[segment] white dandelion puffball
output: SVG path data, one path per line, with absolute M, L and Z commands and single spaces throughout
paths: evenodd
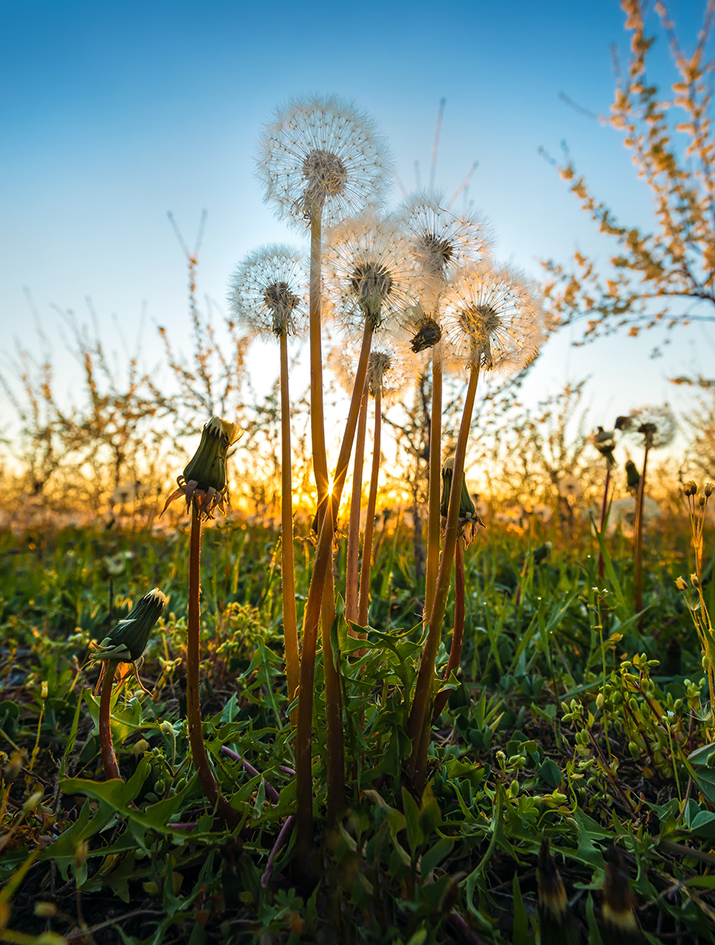
M 505 375 L 511 374 L 530 364 L 536 357 L 544 336 L 544 315 L 539 297 L 521 272 L 510 266 L 493 268 L 483 265 L 462 272 L 446 290 L 443 305 L 443 329 L 449 341 L 448 356 L 456 365 L 471 368 L 475 367 Z
M 308 285 L 305 260 L 299 252 L 287 245 L 271 244 L 250 253 L 236 268 L 230 278 L 228 300 L 230 310 L 236 322 L 250 333 L 263 338 L 278 337 L 282 335 L 302 335 L 307 329 L 307 300 Z
M 275 120 L 266 125 L 258 144 L 257 174 L 265 187 L 265 201 L 274 203 L 279 216 L 303 228 L 317 216 L 329 227 L 347 217 L 381 205 L 390 182 L 391 162 L 385 140 L 377 134 L 375 121 L 351 103 L 331 95 L 312 95 L 292 100 L 277 109 Z

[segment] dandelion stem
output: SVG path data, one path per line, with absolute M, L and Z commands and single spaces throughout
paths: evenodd
M 114 681 L 117 668 L 117 660 L 105 660 L 104 665 L 104 674 L 100 698 L 99 721 L 99 734 L 102 760 L 106 779 L 122 779 L 112 742 L 111 725 L 111 701 Z
M 368 622 L 370 578 L 372 554 L 373 535 L 380 465 L 382 420 L 381 415 L 381 388 L 378 384 L 375 399 L 375 421 L 373 441 L 373 452 L 369 493 L 368 498 L 367 515 L 363 543 L 363 552 L 360 576 L 358 622 L 360 626 L 366 626 Z
M 296 774 L 296 815 L 298 856 L 307 856 L 312 840 L 313 824 L 312 801 L 312 739 L 313 695 L 317 633 L 320 622 L 324 587 L 332 560 L 333 542 L 337 513 L 346 477 L 358 419 L 360 401 L 365 381 L 372 334 L 370 321 L 366 320 L 361 349 L 346 427 L 336 469 L 331 501 L 327 503 L 319 535 L 313 571 L 304 613 L 297 727 L 295 744 Z
M 327 796 L 327 823 L 332 824 L 344 808 L 345 788 L 344 738 L 342 719 L 342 697 L 340 681 L 340 675 L 332 645 L 331 634 L 336 614 L 333 575 L 332 568 L 328 568 L 325 578 L 321 611 L 321 621 L 326 713 Z
M 279 339 L 280 345 L 281 425 L 281 505 L 282 527 L 282 597 L 287 687 L 289 704 L 295 697 L 299 682 L 299 650 L 295 598 L 294 553 L 293 538 L 292 491 L 290 409 L 287 343 L 287 332 L 282 332 Z
M 311 236 L 309 304 L 310 371 L 311 413 L 311 430 L 314 476 L 316 482 L 318 515 L 317 524 L 318 532 L 329 490 L 329 481 L 324 424 L 322 365 L 321 318 L 322 214 L 322 207 L 311 214 Z
M 458 539 L 455 548 L 455 581 L 454 604 L 454 627 L 448 662 L 443 678 L 444 683 L 448 681 L 453 671 L 457 671 L 460 665 L 464 629 L 465 613 L 465 582 L 463 542 Z M 443 711 L 449 697 L 449 690 L 442 690 L 436 694 L 432 719 L 433 723 L 437 721 Z
M 428 537 L 424 616 L 425 622 L 429 621 L 438 577 L 440 540 L 441 445 L 442 393 L 442 382 L 443 376 L 441 358 L 441 345 L 437 344 L 432 350 L 432 398 L 429 443 L 428 506 Z
M 346 573 L 345 616 L 348 624 L 358 622 L 358 581 L 360 525 L 364 457 L 368 406 L 368 386 L 366 382 L 360 406 L 360 412 L 356 438 L 348 538 Z
M 643 609 L 642 568 L 643 513 L 648 456 L 650 448 L 650 443 L 646 440 L 644 452 L 644 459 L 641 476 L 639 482 L 636 503 L 634 531 L 634 577 L 635 613 L 640 614 Z M 643 629 L 643 618 L 642 614 L 638 618 L 638 629 L 641 633 Z
M 599 536 L 603 537 L 607 517 L 609 502 L 609 495 L 611 475 L 611 462 L 607 460 L 606 471 L 606 475 L 599 524 Z M 599 588 L 603 583 L 605 566 L 601 544 L 599 542 L 598 570 Z
M 479 364 L 472 366 L 469 379 L 455 452 L 447 520 L 437 582 L 427 635 L 422 651 L 421 661 L 408 726 L 408 735 L 412 742 L 412 750 L 406 772 L 416 794 L 421 794 L 425 779 L 429 739 L 426 732 L 431 720 L 434 683 L 434 668 L 450 585 L 452 567 L 459 530 L 459 512 L 467 444 L 479 376 Z
M 217 809 L 219 816 L 228 824 L 233 827 L 237 826 L 240 819 L 238 813 L 221 794 L 209 763 L 203 739 L 200 700 L 199 664 L 200 660 L 200 566 L 201 544 L 201 523 L 199 511 L 195 499 L 191 503 L 191 519 L 188 602 L 187 645 L 187 716 L 190 746 L 193 760 L 201 786 L 210 804 Z

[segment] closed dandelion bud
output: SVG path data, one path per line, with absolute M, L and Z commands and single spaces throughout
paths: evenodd
M 204 426 L 199 447 L 196 453 L 177 480 L 179 488 L 167 499 L 163 512 L 174 500 L 185 497 L 188 510 L 193 501 L 201 517 L 211 517 L 215 506 L 222 508 L 227 498 L 227 479 L 226 464 L 229 447 L 242 435 L 238 425 L 213 416 Z
M 680 576 L 675 581 L 677 589 L 684 592 L 687 588 L 687 584 L 685 580 Z
M 704 486 L 704 492 L 706 497 L 709 498 L 712 494 L 715 488 L 712 482 L 706 482 Z
M 201 490 L 213 489 L 221 494 L 227 486 L 226 467 L 226 458 L 229 447 L 238 438 L 239 430 L 237 425 L 213 416 L 204 426 L 199 447 L 196 453 L 184 470 L 184 477 L 187 482 L 196 482 Z
M 690 576 L 690 580 L 692 585 L 696 589 L 700 587 L 700 581 L 696 573 L 692 573 Z
M 452 482 L 454 463 L 453 457 L 449 457 L 445 462 L 442 471 L 442 491 L 440 507 L 440 513 L 443 517 L 447 517 Z M 460 506 L 459 519 L 468 518 L 475 514 L 475 507 L 468 490 L 465 478 L 463 479 L 461 496 L 460 497 Z
M 683 491 L 686 497 L 690 497 L 696 495 L 697 491 L 697 486 L 694 480 L 691 480 L 683 484 Z
M 475 536 L 477 525 L 485 526 L 477 512 L 466 482 L 466 478 L 463 478 L 460 500 L 459 517 L 459 532 L 465 546 L 469 545 Z M 447 519 L 451 492 L 454 462 L 453 457 L 449 457 L 444 463 L 442 471 L 442 491 L 440 505 L 440 513 L 443 519 Z
M 127 662 L 136 662 L 142 655 L 145 648 L 151 631 L 163 611 L 168 598 L 160 589 L 154 588 L 139 601 L 126 618 L 122 619 L 99 644 L 98 651 L 93 658 L 97 660 L 115 660 Z
M 596 703 L 598 708 L 602 710 L 604 703 L 604 694 L 601 692 L 599 692 L 596 698 Z
M 625 466 L 627 481 L 627 488 L 630 490 L 635 490 L 638 488 L 640 480 L 640 475 L 633 461 L 631 460 L 627 460 Z

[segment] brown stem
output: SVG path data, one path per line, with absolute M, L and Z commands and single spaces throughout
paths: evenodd
M 324 509 L 324 505 L 329 493 L 329 478 L 325 440 L 322 367 L 321 312 L 322 223 L 322 207 L 311 215 L 310 283 L 309 300 L 310 377 L 311 430 L 314 476 L 316 482 L 318 514 L 317 528 L 319 532 Z
M 441 458 L 442 380 L 441 345 L 437 344 L 432 350 L 432 403 L 429 442 L 428 531 L 427 564 L 426 572 L 424 620 L 429 622 L 438 576 L 440 540 Z
M 611 463 L 607 460 L 606 476 L 599 523 L 599 535 L 602 542 L 604 536 L 604 531 L 608 508 L 608 503 L 611 474 Z M 602 586 L 604 575 L 604 557 L 599 543 L 598 570 L 599 587 Z
M 412 753 L 408 762 L 406 772 L 416 793 L 421 794 L 425 781 L 429 738 L 424 734 L 431 720 L 435 662 L 450 585 L 452 566 L 459 529 L 459 511 L 467 445 L 479 375 L 479 367 L 477 363 L 471 369 L 456 447 L 446 527 L 438 577 L 427 637 L 423 646 L 421 659 L 408 726 L 408 735 L 412 742 Z
M 448 681 L 452 672 L 459 669 L 462 649 L 465 615 L 465 589 L 464 552 L 462 540 L 458 540 L 455 547 L 455 582 L 454 605 L 454 628 L 448 663 L 443 678 L 444 683 Z M 436 694 L 432 720 L 434 724 L 443 711 L 449 697 L 449 691 L 443 690 Z
M 642 570 L 643 510 L 648 457 L 650 446 L 646 440 L 642 471 L 639 483 L 636 504 L 634 530 L 634 572 L 635 594 L 635 612 L 640 613 L 643 609 Z M 638 629 L 641 633 L 643 629 L 643 615 L 638 618 Z
M 333 576 L 333 568 L 328 568 L 325 581 L 321 609 L 321 622 L 326 713 L 327 798 L 327 820 L 329 825 L 333 824 L 345 807 L 345 780 L 344 737 L 342 719 L 342 697 L 339 670 L 335 663 L 331 637 L 331 632 L 336 615 Z
M 345 431 L 336 469 L 331 501 L 326 504 L 326 509 L 319 535 L 313 571 L 304 612 L 297 729 L 295 742 L 296 774 L 296 820 L 298 855 L 307 856 L 312 840 L 313 825 L 312 804 L 312 733 L 313 695 L 317 633 L 320 622 L 324 587 L 332 557 L 335 522 L 348 468 L 358 418 L 359 406 L 365 379 L 372 335 L 370 323 L 366 321 L 354 387 Z
M 375 419 L 370 487 L 368 499 L 366 523 L 363 544 L 363 552 L 360 579 L 358 622 L 360 626 L 366 626 L 368 622 L 370 578 L 372 554 L 373 535 L 380 465 L 381 443 L 381 390 L 378 386 L 375 398 Z
M 209 763 L 203 739 L 200 700 L 199 666 L 200 660 L 200 576 L 201 524 L 199 512 L 194 499 L 191 506 L 192 510 L 190 541 L 187 640 L 187 715 L 190 746 L 193 760 L 201 786 L 211 806 L 216 808 L 219 815 L 226 823 L 233 827 L 237 826 L 240 820 L 238 813 L 221 794 Z
M 356 437 L 349 525 L 346 572 L 345 616 L 348 624 L 358 622 L 358 580 L 360 525 L 363 472 L 368 406 L 368 386 L 366 382 L 361 400 L 359 420 Z M 353 633 L 351 626 L 348 632 Z
M 106 779 L 122 779 L 112 742 L 111 725 L 111 700 L 114 680 L 117 668 L 117 662 L 113 660 L 107 660 L 104 664 L 104 674 L 100 698 L 99 719 L 99 734 L 102 760 Z
M 281 507 L 282 529 L 282 597 L 287 688 L 289 703 L 294 699 L 299 683 L 299 649 L 295 597 L 292 496 L 290 407 L 287 344 L 287 336 L 285 332 L 280 335 L 281 437 Z

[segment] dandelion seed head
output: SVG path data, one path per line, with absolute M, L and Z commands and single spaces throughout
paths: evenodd
M 303 228 L 317 215 L 330 227 L 352 214 L 358 214 L 381 205 L 388 186 L 391 163 L 385 141 L 377 132 L 374 120 L 351 103 L 334 96 L 313 95 L 292 100 L 278 109 L 274 120 L 266 125 L 258 146 L 257 173 L 265 188 L 265 200 L 274 203 L 279 216 Z
M 476 367 L 506 375 L 521 369 L 534 361 L 544 337 L 543 327 L 544 321 L 543 309 L 536 292 L 521 273 L 512 267 L 493 268 L 482 265 L 463 271 L 448 287 L 443 299 L 443 329 L 449 341 L 445 354 L 451 367 Z
M 662 405 L 648 405 L 631 411 L 629 418 L 628 432 L 650 448 L 661 448 L 667 446 L 673 441 L 677 428 L 676 418 L 668 404 Z
M 303 257 L 290 246 L 273 244 L 250 253 L 236 269 L 230 278 L 228 300 L 230 310 L 235 320 L 250 333 L 265 338 L 302 334 L 307 329 L 307 281 Z
M 403 237 L 392 218 L 378 219 L 370 215 L 348 220 L 326 233 L 325 281 L 326 294 L 331 300 L 336 318 L 349 330 L 362 327 L 367 318 L 375 331 L 387 321 L 393 321 L 404 309 L 413 293 L 415 274 L 407 253 Z
M 380 335 L 373 345 L 368 358 L 367 376 L 368 394 L 375 398 L 380 391 L 383 402 L 388 405 L 404 395 L 405 391 L 415 382 L 420 370 L 419 360 L 409 348 L 408 344 L 399 336 L 389 331 Z M 331 369 L 335 372 L 338 382 L 349 394 L 353 388 L 357 366 L 359 344 L 356 334 L 351 333 L 343 343 L 333 349 L 329 358 Z
M 405 232 L 410 251 L 422 276 L 420 293 L 423 309 L 435 318 L 440 296 L 448 280 L 456 274 L 464 265 L 471 265 L 490 256 L 490 235 L 488 226 L 480 215 L 457 215 L 448 209 L 445 196 L 442 192 L 422 191 L 410 196 L 398 211 L 398 215 Z

